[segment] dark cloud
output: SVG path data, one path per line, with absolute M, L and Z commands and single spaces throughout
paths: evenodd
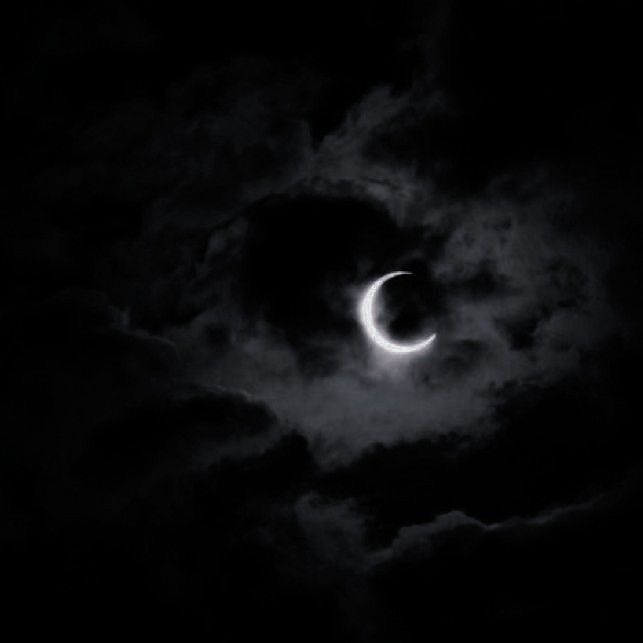
M 414 632 L 427 630 L 436 634 L 475 635 L 484 631 L 503 638 L 529 622 L 530 632 L 540 636 L 554 629 L 560 633 L 599 632 L 622 636 L 632 624 L 632 601 L 626 588 L 631 577 L 616 551 L 624 541 L 620 532 L 632 530 L 631 516 L 599 505 L 590 510 L 586 507 L 571 507 L 557 515 L 532 521 L 514 521 L 492 525 L 481 523 L 459 513 L 443 515 L 433 523 L 412 529 L 399 536 L 395 548 L 373 570 L 374 602 L 377 606 L 382 640 L 396 632 L 401 640 L 413 640 Z M 614 592 L 610 597 L 599 589 L 603 582 L 610 584 Z M 606 556 L 596 556 L 594 546 L 611 553 Z M 581 535 L 592 532 L 588 542 Z
M 441 378 L 461 380 L 466 374 L 474 371 L 481 360 L 488 356 L 488 347 L 486 347 L 480 342 L 465 339 L 455 342 L 445 350 L 439 361 L 437 366 L 438 374 L 434 377 Z
M 611 641 L 637 617 L 637 597 L 628 590 L 640 575 L 641 444 L 639 426 L 641 189 L 636 156 L 641 144 L 634 21 L 572 2 L 470 6 L 460 3 L 277 5 L 254 9 L 243 1 L 232 7 L 149 8 L 145 3 L 56 10 L 28 2 L 15 24 L 13 68 L 8 71 L 6 208 L 0 268 L 5 286 L 0 315 L 7 379 L 1 404 L 0 537 L 6 617 L 25 633 L 154 637 L 385 642 L 461 636 L 600 632 Z M 356 301 L 369 280 L 394 269 L 413 273 L 385 286 L 381 324 L 401 340 L 436 331 L 436 345 L 416 360 L 391 359 L 366 342 L 355 319 Z
M 245 398 L 237 393 L 233 394 L 222 391 L 217 393 L 205 392 L 197 393 L 181 399 L 169 399 L 148 409 L 144 408 L 135 409 L 130 417 L 119 418 L 111 423 L 97 428 L 97 434 L 82 465 L 89 477 L 126 479 L 131 475 L 145 475 L 149 469 L 203 468 L 209 465 L 217 446 L 232 439 L 240 443 L 245 435 L 260 435 L 274 427 L 276 419 L 266 408 Z
M 392 446 L 374 448 L 353 464 L 330 474 L 327 481 L 329 493 L 347 493 L 369 512 L 378 516 L 372 526 L 374 538 L 388 540 L 402 525 L 428 522 L 440 514 L 457 509 L 485 522 L 503 521 L 514 515 L 531 515 L 544 511 L 562 501 L 572 502 L 577 498 L 596 493 L 614 483 L 622 471 L 636 465 L 637 457 L 631 455 L 638 447 L 638 439 L 625 422 L 606 432 L 607 418 L 588 382 L 559 383 L 556 389 L 540 391 L 530 389 L 510 395 L 503 393 L 495 418 L 496 430 L 493 434 L 475 439 L 460 437 L 408 442 Z

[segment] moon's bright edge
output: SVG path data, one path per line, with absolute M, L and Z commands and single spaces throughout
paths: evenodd
M 395 271 L 387 274 L 372 282 L 366 289 L 359 304 L 359 318 L 364 331 L 370 340 L 381 349 L 394 354 L 407 354 L 422 351 L 430 346 L 436 338 L 435 333 L 424 339 L 410 343 L 402 343 L 393 341 L 377 326 L 375 318 L 375 305 L 378 292 L 384 283 L 395 277 L 411 273 L 407 271 Z

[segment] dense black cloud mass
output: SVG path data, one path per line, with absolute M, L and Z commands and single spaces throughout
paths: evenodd
M 641 555 L 640 329 L 642 108 L 636 92 L 641 53 L 634 14 L 626 4 L 595 9 L 578 2 L 295 3 L 157 6 L 146 2 L 51 5 L 28 1 L 8 20 L 12 61 L 6 73 L 4 216 L 0 243 L 4 294 L 0 308 L 5 384 L 0 405 L 0 556 L 3 626 L 29 636 L 92 640 L 125 636 L 300 641 L 413 642 L 430 637 L 597 635 L 617 641 L 638 622 Z M 386 284 L 381 323 L 399 340 L 437 331 L 438 339 L 429 352 L 408 360 L 392 359 L 368 344 L 356 319 L 358 296 L 369 280 L 396 269 L 413 274 Z

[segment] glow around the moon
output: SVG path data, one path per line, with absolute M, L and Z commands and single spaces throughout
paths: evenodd
M 395 271 L 387 274 L 377 279 L 369 285 L 362 297 L 359 306 L 359 318 L 365 333 L 375 345 L 388 352 L 398 354 L 407 354 L 422 351 L 430 346 L 436 338 L 435 332 L 427 338 L 415 342 L 407 343 L 396 342 L 389 338 L 376 324 L 375 316 L 377 294 L 384 283 L 391 279 L 400 275 L 412 274 L 406 271 Z

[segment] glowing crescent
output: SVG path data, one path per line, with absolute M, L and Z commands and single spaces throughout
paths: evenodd
M 389 338 L 378 328 L 375 322 L 375 303 L 377 294 L 382 285 L 389 280 L 397 276 L 412 273 L 405 271 L 398 271 L 389 273 L 375 280 L 366 290 L 361 300 L 359 307 L 359 314 L 361 323 L 368 337 L 379 347 L 389 352 L 400 354 L 406 354 L 420 351 L 430 346 L 434 341 L 436 337 L 435 333 L 425 339 L 410 343 L 398 343 L 393 341 Z

